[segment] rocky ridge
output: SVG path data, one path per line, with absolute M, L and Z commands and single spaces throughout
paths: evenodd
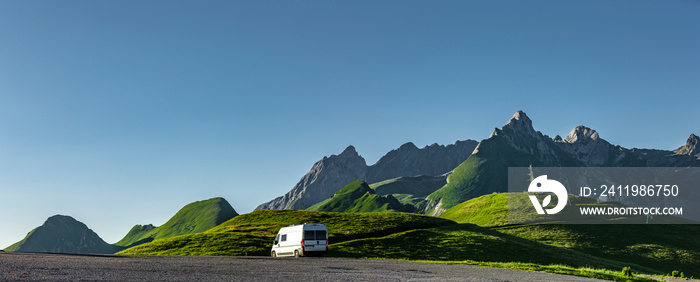
M 326 157 L 315 163 L 311 169 L 289 192 L 266 203 L 260 205 L 255 209 L 305 209 L 319 202 L 329 198 L 346 185 L 356 180 L 361 180 L 372 183 L 403 176 L 410 176 L 423 175 L 438 176 L 449 172 L 455 167 L 468 158 L 478 143 L 472 140 L 464 140 L 445 146 L 434 144 L 420 149 L 412 143 L 406 143 L 396 149 L 389 152 L 381 158 L 372 166 L 368 166 L 363 158 L 358 154 L 353 146 L 349 146 L 339 155 L 334 155 Z
M 675 167 L 700 166 L 700 148 L 697 147 L 698 137 L 692 134 L 685 145 L 674 151 L 639 149 L 628 149 L 611 144 L 600 137 L 598 132 L 585 126 L 577 126 L 564 138 L 557 136 L 552 139 L 532 128 L 532 122 L 523 111 L 518 111 L 511 118 L 507 124 L 500 129 L 496 128 L 489 138 L 481 141 L 472 155 L 449 176 L 447 184 L 428 196 L 428 204 L 423 212 L 437 216 L 444 210 L 467 200 L 490 193 L 507 191 L 507 167 L 525 167 L 529 166 L 554 167 Z

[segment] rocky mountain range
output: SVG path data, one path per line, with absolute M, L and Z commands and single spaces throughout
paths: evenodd
M 383 156 L 369 167 L 353 146 L 348 146 L 341 154 L 323 158 L 286 194 L 262 205 L 256 209 L 308 209 L 342 212 L 388 211 L 421 213 L 431 215 L 439 215 L 448 209 L 466 201 L 483 195 L 507 191 L 508 167 L 700 167 L 700 138 L 692 133 L 684 145 L 675 150 L 629 149 L 608 143 L 593 129 L 578 125 L 565 137 L 556 136 L 552 138 L 534 129 L 532 120 L 522 111 L 517 111 L 503 127 L 494 129 L 490 137 L 479 142 L 468 140 L 445 146 L 435 144 L 420 148 L 409 142 Z M 167 222 L 159 227 L 150 224 L 134 226 L 124 238 L 114 245 L 105 242 L 84 224 L 68 216 L 58 215 L 50 217 L 44 224 L 29 232 L 24 239 L 8 247 L 4 251 L 29 252 L 85 253 L 112 253 L 157 239 L 206 231 L 238 215 L 224 198 L 214 198 L 192 203 L 184 207 Z
M 598 132 L 585 126 L 577 126 L 565 137 L 556 136 L 552 138 L 534 129 L 532 121 L 523 111 L 517 111 L 503 127 L 494 129 L 491 135 L 477 144 L 474 140 L 459 141 L 453 145 L 445 146 L 432 145 L 419 149 L 409 142 L 388 153 L 372 166 L 365 166 L 364 161 L 351 146 L 338 156 L 325 157 L 314 166 L 290 192 L 267 203 L 261 205 L 256 209 L 304 209 L 329 198 L 346 184 L 356 180 L 363 180 L 370 184 L 402 176 L 428 175 L 437 176 L 443 174 L 447 175 L 446 183 L 437 190 L 429 185 L 416 185 L 416 180 L 403 179 L 391 180 L 391 194 L 399 198 L 403 204 L 410 204 L 416 206 L 416 212 L 437 216 L 447 209 L 470 199 L 490 193 L 507 191 L 507 167 L 677 167 L 700 166 L 700 149 L 697 135 L 691 134 L 685 145 L 673 151 L 646 149 L 630 149 L 611 144 L 600 137 Z
M 471 156 L 448 176 L 448 183 L 427 197 L 428 203 L 424 211 L 427 214 L 438 215 L 448 208 L 470 199 L 490 193 L 507 191 L 507 167 L 525 167 L 529 166 L 550 167 L 677 167 L 700 166 L 700 162 L 696 146 L 698 137 L 692 134 L 685 145 L 674 151 L 642 149 L 627 149 L 617 145 L 613 145 L 601 138 L 596 131 L 584 126 L 577 126 L 564 138 L 557 136 L 553 138 L 534 130 L 532 122 L 523 111 L 517 111 L 507 124 L 500 129 L 496 128 L 488 139 L 481 141 Z
M 347 147 L 341 154 L 323 158 L 314 164 L 312 168 L 289 192 L 266 203 L 260 205 L 255 209 L 305 209 L 332 196 L 347 184 L 356 180 L 361 180 L 372 183 L 403 176 L 411 176 L 424 175 L 437 176 L 448 173 L 463 161 L 467 159 L 478 143 L 472 140 L 458 141 L 454 144 L 443 146 L 435 144 L 419 149 L 412 143 L 407 143 L 389 152 L 377 161 L 374 165 L 368 166 L 363 158 L 358 154 L 353 146 Z

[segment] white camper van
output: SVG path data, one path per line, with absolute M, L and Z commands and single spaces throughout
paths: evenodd
M 328 233 L 325 224 L 306 223 L 287 226 L 281 228 L 274 241 L 271 252 L 272 257 L 292 256 L 297 257 L 302 256 L 325 255 L 328 250 Z

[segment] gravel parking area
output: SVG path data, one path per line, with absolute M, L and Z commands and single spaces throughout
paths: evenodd
M 404 281 L 408 280 L 427 281 L 601 281 L 592 279 L 563 275 L 472 266 L 422 263 L 402 261 L 333 258 L 280 258 L 274 259 L 267 257 L 200 257 L 156 256 L 84 255 L 60 254 L 13 253 L 0 252 L 0 280 L 5 281 L 28 280 L 81 281 L 194 281 L 267 281 L 278 280 L 301 281 Z

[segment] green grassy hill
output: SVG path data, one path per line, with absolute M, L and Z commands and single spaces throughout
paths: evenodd
M 157 227 L 149 224 L 144 226 L 140 225 L 134 226 L 124 238 L 115 244 L 116 246 L 130 247 L 152 241 L 156 239 L 172 237 L 182 235 L 202 232 L 210 229 L 238 215 L 226 200 L 222 198 L 214 198 L 207 200 L 194 202 L 187 205 L 181 209 L 169 220 L 161 226 Z
M 559 269 L 570 267 L 578 268 L 570 273 L 589 267 L 619 270 L 626 266 L 632 266 L 635 271 L 653 273 L 656 269 L 632 263 L 609 259 L 562 247 L 547 244 L 471 224 L 457 224 L 452 221 L 428 216 L 402 213 L 342 213 L 284 210 L 261 210 L 239 216 L 205 232 L 161 239 L 125 250 L 118 254 L 146 255 L 269 255 L 271 244 L 277 231 L 284 226 L 308 222 L 327 224 L 331 243 L 329 256 L 344 257 L 372 257 L 419 260 L 457 261 L 464 263 L 489 265 L 489 263 L 520 264 L 515 268 L 529 268 L 534 267 L 541 270 L 543 266 Z
M 412 194 L 412 195 L 424 197 L 428 195 L 446 184 L 446 176 L 430 176 L 420 175 L 418 176 L 394 178 L 371 184 L 370 187 L 375 190 L 377 194 L 381 195 L 398 194 Z
M 449 209 L 440 215 L 440 218 L 448 219 L 460 223 L 470 223 L 485 227 L 493 226 L 506 225 L 508 224 L 507 210 L 508 210 L 508 195 L 505 193 L 499 193 L 486 195 L 464 202 Z
M 432 193 L 446 184 L 446 176 L 432 176 L 418 175 L 420 176 L 405 177 L 401 177 L 390 179 L 376 183 L 371 184 L 370 188 L 374 189 L 378 195 L 391 195 L 397 199 L 400 203 L 410 205 L 418 209 L 426 202 L 425 197 Z
M 527 225 L 493 228 L 497 231 L 543 243 L 609 259 L 628 262 L 656 270 L 657 273 L 669 273 L 674 270 L 680 270 L 688 276 L 700 277 L 700 225 L 646 225 L 640 224 L 610 225 L 593 225 Z
M 37 252 L 60 253 L 81 253 L 112 254 L 125 248 L 106 243 L 97 234 L 87 227 L 84 223 L 80 222 L 69 216 L 59 215 L 55 215 L 47 219 L 44 224 L 30 231 L 24 239 L 6 248 L 4 251 L 13 252 Z
M 622 261 L 641 266 L 653 273 L 669 273 L 674 270 L 684 271 L 686 275 L 700 276 L 700 226 L 693 224 L 678 225 L 632 224 L 538 224 L 508 225 L 508 209 L 509 193 L 501 193 L 482 196 L 456 206 L 444 212 L 440 217 L 462 223 L 470 223 L 491 227 L 491 230 L 544 244 L 615 261 Z M 610 220 L 644 223 L 640 218 L 611 218 Z M 592 205 L 589 201 L 580 198 L 579 205 Z M 604 202 L 597 205 L 620 205 L 614 202 Z
M 307 210 L 334 212 L 388 212 L 410 212 L 414 210 L 413 205 L 404 205 L 391 195 L 382 196 L 377 194 L 368 184 L 361 180 L 357 180 L 347 185 L 334 194 L 332 198 L 312 206 Z
M 470 224 L 460 224 L 427 229 L 411 230 L 377 238 L 368 238 L 353 240 L 332 245 L 330 255 L 345 257 L 372 257 L 419 260 L 496 262 L 508 263 L 512 262 L 525 263 L 532 263 L 542 265 L 565 265 L 576 268 L 587 267 L 613 269 L 621 269 L 629 264 L 625 262 L 605 259 L 565 248 L 544 244 Z M 636 271 L 645 271 L 652 272 L 655 270 L 637 265 L 633 265 Z
M 678 269 L 688 276 L 700 276 L 700 226 L 696 225 L 588 224 L 508 224 L 507 211 L 509 201 L 516 206 L 529 206 L 524 193 L 519 193 L 510 199 L 507 193 L 485 195 L 458 205 L 444 212 L 440 218 L 415 214 L 386 212 L 354 213 L 322 212 L 290 210 L 261 210 L 236 217 L 204 232 L 160 239 L 124 250 L 119 254 L 156 255 L 269 255 L 272 240 L 280 228 L 288 225 L 313 222 L 327 224 L 331 243 L 329 256 L 346 257 L 369 257 L 420 260 L 453 261 L 463 263 L 541 270 L 574 274 L 590 268 L 607 269 L 617 271 L 629 265 L 635 273 L 666 274 Z M 570 202 L 574 205 L 620 205 L 614 202 L 594 203 L 589 199 L 570 196 Z M 367 185 L 359 181 L 343 193 L 353 193 Z M 633 222 L 636 218 L 607 219 Z M 554 222 L 562 219 L 551 217 L 544 219 Z M 609 276 L 593 276 L 612 280 Z
M 425 213 L 437 215 L 467 200 L 496 192 L 507 192 L 508 184 L 508 167 L 526 167 L 531 165 L 536 167 L 559 166 L 581 166 L 580 162 L 573 159 L 556 146 L 551 146 L 551 159 L 542 159 L 535 155 L 516 150 L 504 136 L 494 135 L 488 139 L 481 141 L 477 151 L 455 169 L 448 177 L 448 183 L 428 196 L 429 208 Z M 532 148 L 537 148 L 537 139 L 521 138 L 519 145 Z
M 344 213 L 289 210 L 259 210 L 251 213 L 238 216 L 212 229 L 205 232 L 161 239 L 124 250 L 120 254 L 191 255 L 269 255 L 272 242 L 280 228 L 294 224 L 309 223 L 323 223 L 328 227 L 330 243 L 336 243 L 356 239 L 379 237 L 410 230 L 430 228 L 440 226 L 456 225 L 453 221 L 428 216 L 400 213 Z

